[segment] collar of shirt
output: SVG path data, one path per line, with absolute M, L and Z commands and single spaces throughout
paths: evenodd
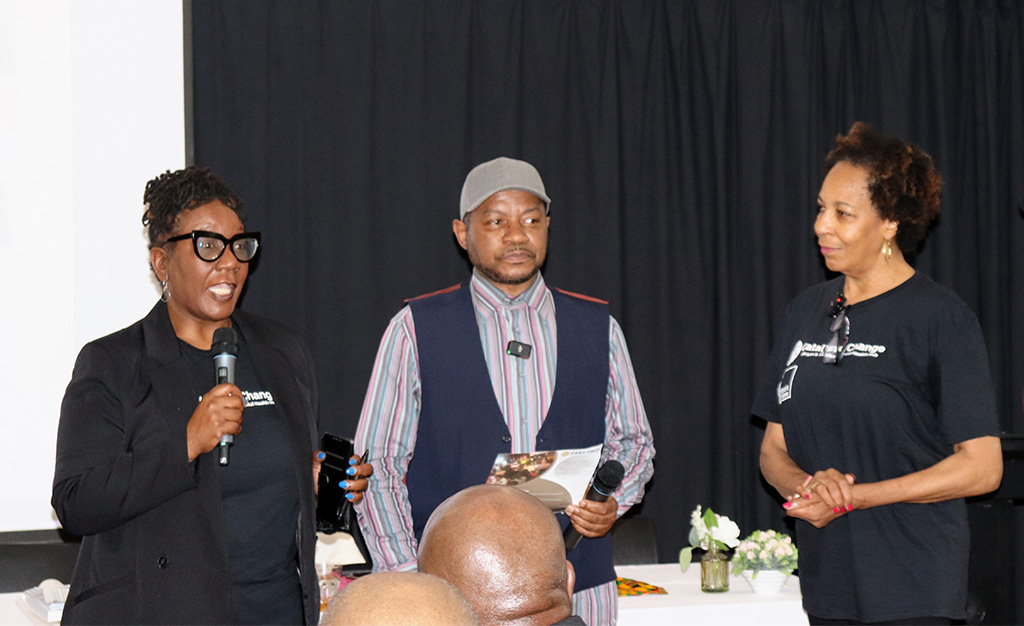
M 536 279 L 527 290 L 515 298 L 511 298 L 481 275 L 474 269 L 472 278 L 470 282 L 471 295 L 477 308 L 483 308 L 493 313 L 498 312 L 502 309 L 516 309 L 529 308 L 546 315 L 551 304 L 551 293 L 544 281 L 542 275 L 538 273 Z

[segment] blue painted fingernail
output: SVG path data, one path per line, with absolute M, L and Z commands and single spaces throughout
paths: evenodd
M 326 455 L 325 454 L 324 452 L 318 452 L 317 457 L 318 460 L 324 460 Z
M 355 475 L 356 471 L 354 467 L 350 467 L 346 469 L 346 474 L 350 476 L 351 476 Z
M 347 494 L 345 496 L 347 500 L 353 500 L 354 498 L 354 494 L 350 493 L 345 493 Z
M 350 466 L 355 465 L 357 464 L 357 460 L 354 458 L 350 458 L 348 462 Z
M 343 480 L 339 482 L 339 487 L 343 489 L 347 489 L 349 485 L 347 480 Z

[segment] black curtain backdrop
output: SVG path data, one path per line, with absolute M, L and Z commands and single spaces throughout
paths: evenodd
M 1024 3 L 1008 1 L 782 0 L 338 0 L 334 1 L 192 0 L 195 162 L 215 168 L 248 203 L 248 225 L 263 231 L 265 247 L 242 306 L 289 323 L 310 341 L 319 371 L 321 407 L 328 430 L 353 435 L 381 332 L 404 299 L 468 279 L 469 267 L 450 232 L 464 176 L 473 165 L 503 154 L 535 163 L 552 197 L 552 230 L 545 276 L 549 283 L 608 300 L 624 328 L 657 445 L 656 473 L 638 513 L 657 522 L 663 561 L 672 561 L 686 540 L 690 512 L 698 502 L 735 519 L 744 531 L 785 524 L 779 500 L 760 478 L 757 459 L 764 426 L 749 415 L 752 394 L 788 301 L 802 289 L 827 278 L 811 232 L 825 156 L 835 136 L 858 119 L 918 143 L 933 155 L 946 180 L 942 216 L 917 260 L 917 268 L 956 290 L 978 315 L 985 334 L 1004 430 L 1024 432 L 1021 398 L 1024 374 Z

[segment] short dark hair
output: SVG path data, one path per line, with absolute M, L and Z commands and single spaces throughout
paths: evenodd
M 145 211 L 142 220 L 143 225 L 148 227 L 149 248 L 159 245 L 162 239 L 173 232 L 179 216 L 185 211 L 218 200 L 236 212 L 240 220 L 244 220 L 243 212 L 244 204 L 227 185 L 208 168 L 193 166 L 189 166 L 183 169 L 172 172 L 168 171 L 147 182 L 144 193 Z
M 834 146 L 825 159 L 826 171 L 830 171 L 838 162 L 847 162 L 868 171 L 868 190 L 872 202 L 881 217 L 899 223 L 895 242 L 905 254 L 913 253 L 926 236 L 929 225 L 939 215 L 942 179 L 936 170 L 931 156 L 912 143 L 875 131 L 864 122 L 855 122 L 847 135 L 837 135 Z

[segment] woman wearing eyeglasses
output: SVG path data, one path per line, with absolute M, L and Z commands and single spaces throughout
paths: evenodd
M 939 211 L 941 181 L 929 155 L 914 146 L 856 123 L 848 135 L 838 137 L 826 160 L 827 173 L 819 193 L 815 235 L 827 267 L 841 276 L 802 292 L 791 304 L 752 412 L 768 421 L 760 462 L 764 477 L 785 498 L 786 513 L 796 519 L 801 590 L 811 624 L 907 623 L 940 624 L 965 617 L 969 537 L 964 497 L 991 492 L 1001 483 L 1002 464 L 997 421 L 984 341 L 975 315 L 957 295 L 914 270 L 903 256 L 916 250 Z
M 62 623 L 202 623 L 317 624 L 320 596 L 313 560 L 316 537 L 314 514 L 317 431 L 317 391 L 311 356 L 301 340 L 286 327 L 235 308 L 260 242 L 260 233 L 244 231 L 240 200 L 210 170 L 192 167 L 158 176 L 146 185 L 144 224 L 148 225 L 151 266 L 162 287 L 161 299 L 146 317 L 130 327 L 84 346 L 62 403 L 52 504 L 66 530 L 84 537 Z M 238 336 L 234 383 L 216 381 L 211 346 L 217 329 L 232 327 Z M 353 499 L 358 501 L 372 468 L 366 464 L 353 467 Z M 225 434 L 235 437 L 225 465 L 220 462 L 217 446 Z

